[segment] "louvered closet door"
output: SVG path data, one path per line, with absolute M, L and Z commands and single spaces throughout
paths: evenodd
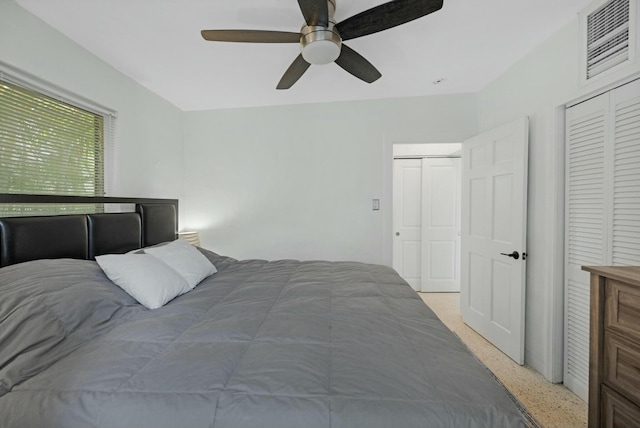
M 566 236 L 565 240 L 566 256 L 565 285 L 565 345 L 564 382 L 566 386 L 586 401 L 588 394 L 589 352 L 589 274 L 581 270 L 582 265 L 603 265 L 606 260 L 606 246 L 607 233 L 606 205 L 605 142 L 608 134 L 609 110 L 609 94 L 605 94 L 567 110 L 566 123 L 567 128 L 566 143 Z
M 565 326 L 565 363 L 564 384 L 586 401 L 588 393 L 589 335 L 589 276 L 579 268 L 584 265 L 640 265 L 640 81 L 636 81 L 582 103 L 567 110 L 566 221 Z
M 615 117 L 614 123 L 613 184 L 612 229 L 611 252 L 611 264 L 616 265 L 640 265 L 640 81 L 636 81 L 616 90 L 612 94 L 612 107 Z

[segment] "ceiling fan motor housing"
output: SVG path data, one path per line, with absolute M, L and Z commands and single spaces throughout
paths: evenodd
M 301 30 L 301 35 L 302 55 L 305 61 L 311 64 L 321 65 L 333 62 L 339 57 L 341 50 L 342 40 L 333 19 L 335 13 L 336 5 L 335 0 L 327 0 L 328 16 L 329 18 L 328 27 L 309 25 L 304 25 Z
M 330 21 L 328 27 L 312 26 L 303 26 L 301 32 L 302 57 L 310 64 L 327 64 L 333 62 L 339 57 L 341 50 L 342 40 L 338 31 L 335 27 L 335 23 Z

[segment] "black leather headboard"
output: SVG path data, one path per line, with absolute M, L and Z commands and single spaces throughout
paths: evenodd
M 65 258 L 88 259 L 89 254 L 88 245 L 88 228 L 85 216 L 72 215 L 68 216 L 44 217 L 28 217 L 6 218 L 0 219 L 0 267 L 31 260 L 46 258 Z
M 177 218 L 177 206 L 165 204 L 137 204 L 136 210 L 144 220 L 142 227 L 142 235 L 145 246 L 176 239 L 176 228 L 172 229 L 166 226 L 173 223 Z
M 95 214 L 87 215 L 87 222 L 89 230 L 89 258 L 94 259 L 96 255 L 115 253 L 123 253 L 143 247 L 142 230 L 142 222 L 140 214 L 136 213 L 113 213 L 111 214 Z
M 36 217 L 14 217 L 0 218 L 0 267 L 37 259 L 67 258 L 86 259 L 93 259 L 98 255 L 113 253 L 124 253 L 135 249 L 176 239 L 178 222 L 178 200 L 168 199 L 108 198 L 97 198 L 39 195 L 14 195 L 0 194 L 0 203 L 57 203 L 135 204 L 137 212 L 127 213 L 113 213 L 78 215 L 67 215 Z

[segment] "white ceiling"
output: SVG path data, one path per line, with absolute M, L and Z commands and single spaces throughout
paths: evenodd
M 303 20 L 296 0 L 16 0 L 20 5 L 128 76 L 185 111 L 242 107 L 477 92 L 576 16 L 591 0 L 444 0 L 444 7 L 436 13 L 396 28 L 350 41 L 346 43 L 374 64 L 382 74 L 382 78 L 370 85 L 360 81 L 333 64 L 312 67 L 290 90 L 276 91 L 276 85 L 287 68 L 300 52 L 298 44 L 247 44 L 206 42 L 200 36 L 201 29 L 253 29 L 299 31 Z M 340 21 L 362 11 L 386 2 L 386 0 L 337 0 L 336 21 Z M 437 86 L 432 83 L 441 78 L 447 79 Z

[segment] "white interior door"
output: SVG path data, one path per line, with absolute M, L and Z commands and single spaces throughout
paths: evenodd
M 422 163 L 422 248 L 423 259 L 421 278 L 421 292 L 460 292 L 460 195 L 461 189 L 460 170 L 461 158 L 423 158 Z
M 414 290 L 420 291 L 421 261 L 421 238 L 422 210 L 421 206 L 422 194 L 422 159 L 395 159 L 393 173 L 393 225 L 394 229 L 393 250 L 393 268 L 411 285 Z
M 463 145 L 462 194 L 461 312 L 464 322 L 483 336 L 519 364 L 524 364 L 525 279 L 526 265 L 524 254 L 526 250 L 527 178 L 528 158 L 528 119 L 523 118 L 468 140 Z

